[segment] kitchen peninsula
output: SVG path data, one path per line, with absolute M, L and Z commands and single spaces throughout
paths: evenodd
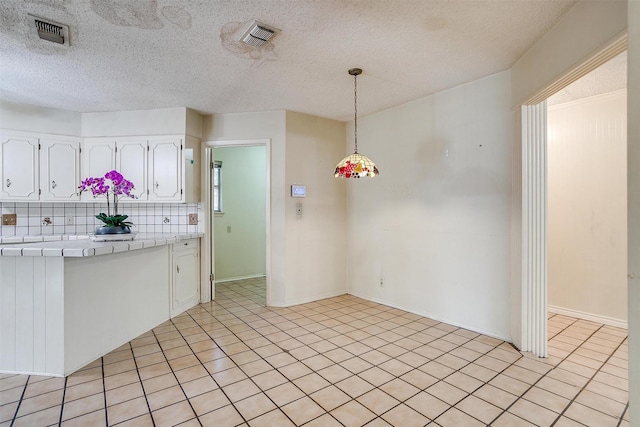
M 43 374 L 62 376 L 69 374 L 183 311 L 198 303 L 200 284 L 199 239 L 202 233 L 178 234 L 139 233 L 133 241 L 111 242 L 93 242 L 86 236 L 65 236 L 53 241 L 53 236 L 4 239 L 0 246 L 0 372 Z

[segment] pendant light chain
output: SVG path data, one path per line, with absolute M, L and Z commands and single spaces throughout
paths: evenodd
M 357 154 L 358 152 L 357 127 L 358 129 L 357 116 L 357 74 L 354 74 L 354 141 L 355 149 L 354 153 Z
M 358 153 L 358 146 L 357 133 L 358 125 L 357 96 L 357 76 L 363 73 L 361 68 L 353 68 L 348 70 L 348 74 L 354 76 L 354 145 L 355 149 L 353 153 L 341 160 L 336 166 L 334 172 L 334 177 L 339 178 L 350 178 L 373 177 L 377 176 L 379 172 L 374 162 L 367 157 Z

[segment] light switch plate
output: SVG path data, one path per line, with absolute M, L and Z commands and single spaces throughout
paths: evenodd
M 2 214 L 2 225 L 14 225 L 14 227 L 17 223 L 17 214 Z
M 189 225 L 197 225 L 198 223 L 198 214 L 196 213 L 190 213 L 189 216 L 189 222 L 188 220 Z

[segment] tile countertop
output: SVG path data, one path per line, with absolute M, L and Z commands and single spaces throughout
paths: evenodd
M 0 245 L 0 256 L 46 256 L 69 257 L 82 257 L 102 255 L 123 252 L 176 243 L 182 240 L 202 237 L 204 233 L 138 233 L 134 240 L 126 241 L 97 242 L 90 240 L 88 235 L 68 236 L 13 236 L 3 238 Z

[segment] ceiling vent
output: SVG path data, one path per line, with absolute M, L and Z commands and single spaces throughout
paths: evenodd
M 279 30 L 276 29 L 261 23 L 257 21 L 253 21 L 251 25 L 248 30 L 244 33 L 240 39 L 240 41 L 251 46 L 257 47 L 261 47 L 275 35 Z
M 52 42 L 64 46 L 69 46 L 69 30 L 68 26 L 38 17 L 29 14 L 29 21 L 40 39 L 48 42 Z

